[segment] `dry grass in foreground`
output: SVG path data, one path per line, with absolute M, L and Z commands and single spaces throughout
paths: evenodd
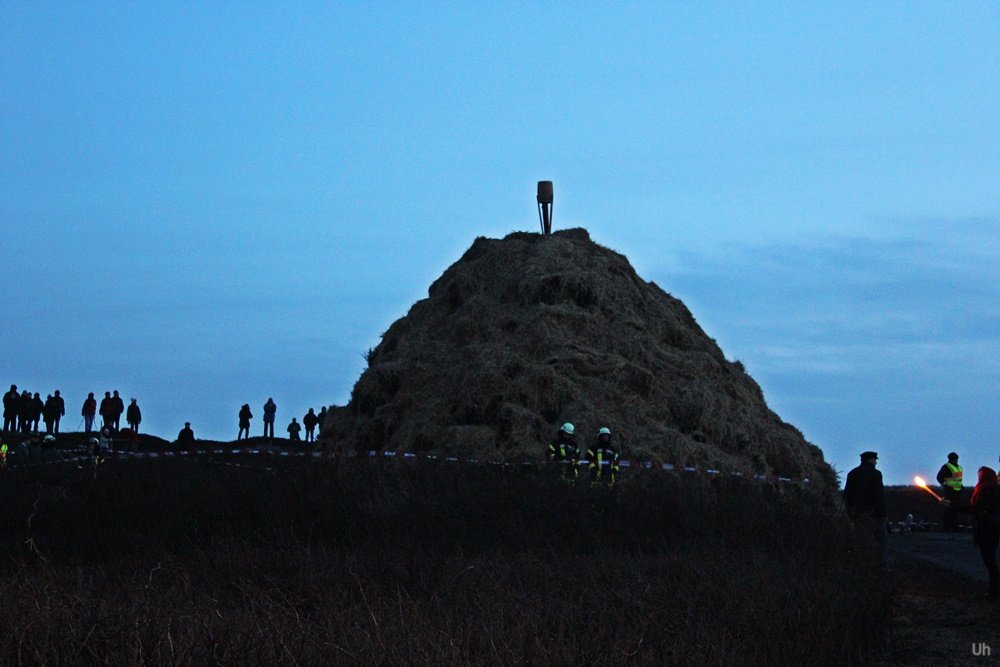
M 0 485 L 3 575 L 0 579 L 0 661 L 4 664 L 469 664 L 854 664 L 883 641 L 889 594 L 867 554 L 854 547 L 850 529 L 805 491 L 774 489 L 741 481 L 636 474 L 613 489 L 565 485 L 546 472 L 459 466 L 396 466 L 362 461 L 290 466 L 276 474 L 180 461 L 111 461 L 95 480 L 74 468 L 10 471 Z

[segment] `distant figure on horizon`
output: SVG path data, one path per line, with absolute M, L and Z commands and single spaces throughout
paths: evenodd
M 249 439 L 250 426 L 250 422 L 253 417 L 252 413 L 248 404 L 244 404 L 239 411 L 239 431 L 237 440 L 244 439 Z
M 883 478 L 881 472 L 875 468 L 878 457 L 877 452 L 867 451 L 860 454 L 861 464 L 848 473 L 843 493 L 843 497 L 848 514 L 855 522 L 855 526 L 860 530 L 870 531 L 879 547 L 879 561 L 883 570 L 888 569 L 888 542 Z
M 958 464 L 959 456 L 956 452 L 952 452 L 948 454 L 948 461 L 941 468 L 937 474 L 936 479 L 942 490 L 942 497 L 948 500 L 949 504 L 943 504 L 942 530 L 946 532 L 958 532 L 959 530 L 957 514 L 950 504 L 960 503 L 962 499 L 963 481 L 963 468 Z
M 141 411 L 137 403 L 137 399 L 131 397 L 130 403 L 127 409 L 126 418 L 129 427 L 136 436 L 139 432 L 139 425 L 142 419 Z
M 32 401 L 32 395 L 28 390 L 23 390 L 19 403 L 19 431 L 26 434 L 31 433 L 31 415 L 33 410 Z
M 60 394 L 59 390 L 55 390 L 54 395 L 50 395 L 45 402 L 43 410 L 47 433 L 51 434 L 59 432 L 59 423 L 62 417 L 65 413 L 65 403 Z
M 274 424 L 276 412 L 276 405 L 272 398 L 269 398 L 263 407 L 264 437 L 274 438 Z
M 116 431 L 118 431 L 120 427 L 120 419 L 125 410 L 123 399 L 120 396 L 118 390 L 114 390 L 113 394 L 111 408 L 112 406 L 112 421 L 113 419 L 112 428 Z
M 186 446 L 195 442 L 195 438 L 194 433 L 190 426 L 190 422 L 185 422 L 184 428 L 178 434 L 176 441 L 179 445 Z
M 3 395 L 3 431 L 8 433 L 16 431 L 17 419 L 19 408 L 20 395 L 17 389 L 17 386 L 12 384 L 9 391 Z
M 50 393 L 44 402 L 42 412 L 42 419 L 45 425 L 45 430 L 46 434 L 52 434 L 52 409 L 53 397 Z
M 32 432 L 37 433 L 39 432 L 39 423 L 44 411 L 44 403 L 40 397 L 40 395 L 37 391 L 33 396 L 30 403 L 30 413 L 29 417 L 31 425 Z
M 289 435 L 289 440 L 294 441 L 301 441 L 300 435 L 301 429 L 301 425 L 295 420 L 297 419 L 293 417 L 291 422 L 286 429 Z
M 321 438 L 324 424 L 328 414 L 327 406 L 322 406 L 319 414 L 317 420 L 317 436 Z
M 305 428 L 306 434 L 306 442 L 311 442 L 315 441 L 315 437 L 314 433 L 318 420 L 313 408 L 309 408 L 307 414 L 303 417 L 303 421 L 302 423 Z
M 102 428 L 106 427 L 110 427 L 113 419 L 113 406 L 110 392 L 106 390 L 104 398 L 101 401 L 99 408 L 99 413 L 102 418 Z
M 81 414 L 83 418 L 85 427 L 85 433 L 90 433 L 93 429 L 93 424 L 97 410 L 97 403 L 93 392 L 90 392 L 84 402 L 82 407 Z

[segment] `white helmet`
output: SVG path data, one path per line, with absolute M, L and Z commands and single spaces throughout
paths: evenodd
M 47 435 L 43 437 L 43 442 L 54 442 L 56 438 L 52 435 Z
M 560 430 L 568 435 L 575 435 L 575 429 L 572 423 L 567 422 L 563 424 Z
M 601 427 L 598 432 L 598 435 L 606 435 L 610 436 L 611 434 L 611 430 L 607 427 Z

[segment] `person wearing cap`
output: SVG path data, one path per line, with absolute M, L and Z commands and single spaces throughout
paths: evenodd
M 549 444 L 547 456 L 548 460 L 560 465 L 562 480 L 570 482 L 575 481 L 578 475 L 579 449 L 575 441 L 575 429 L 572 423 L 567 422 L 563 424 L 557 433 L 555 441 Z
M 936 479 L 942 490 L 941 496 L 950 502 L 943 505 L 942 529 L 946 532 L 959 532 L 957 515 L 950 503 L 960 503 L 962 499 L 963 481 L 963 469 L 958 463 L 959 457 L 957 453 L 951 451 L 948 455 L 948 461 L 941 468 L 937 474 Z
M 599 429 L 596 442 L 587 452 L 588 468 L 590 472 L 592 485 L 606 484 L 610 487 L 614 484 L 619 468 L 619 454 L 616 448 L 612 445 L 610 429 L 606 426 Z
M 843 493 L 843 498 L 848 515 L 854 520 L 856 526 L 870 530 L 878 546 L 880 565 L 884 571 L 888 566 L 888 542 L 884 488 L 882 473 L 876 469 L 878 454 L 873 451 L 867 451 L 860 454 L 861 464 L 848 473 Z

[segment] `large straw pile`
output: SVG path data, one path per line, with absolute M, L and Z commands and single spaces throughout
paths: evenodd
M 653 284 L 639 278 L 625 257 L 593 242 L 584 229 L 570 229 L 547 236 L 516 232 L 501 240 L 481 238 L 429 288 L 429 295 L 392 325 L 369 356 L 369 366 L 355 385 L 349 405 L 333 411 L 323 430 L 326 445 L 341 449 L 384 449 L 464 455 L 539 455 L 560 424 L 573 421 L 582 445 L 589 443 L 600 426 L 609 426 L 625 456 L 751 472 L 808 477 L 822 484 L 836 484 L 820 450 L 768 408 L 760 388 L 739 363 L 727 361 L 717 344 L 703 332 L 685 305 Z

